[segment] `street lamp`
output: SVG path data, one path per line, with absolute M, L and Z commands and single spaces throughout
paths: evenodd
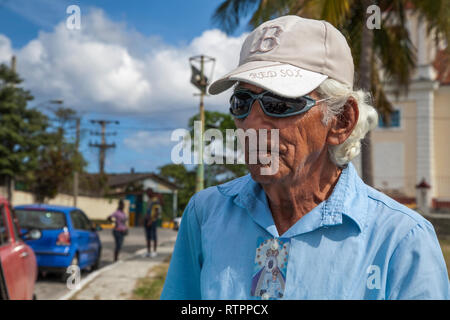
M 203 153 L 203 135 L 205 122 L 204 111 L 204 96 L 207 95 L 206 92 L 207 85 L 208 85 L 213 73 L 215 65 L 215 58 L 209 57 L 204 55 L 200 55 L 189 58 L 192 74 L 191 79 L 191 83 L 200 90 L 200 94 L 193 94 L 200 96 L 200 120 L 201 124 L 198 145 L 198 159 L 199 161 L 197 170 L 196 187 L 196 193 L 204 188 L 204 176 Z M 210 73 L 209 78 L 205 76 L 205 64 L 212 64 L 210 69 Z

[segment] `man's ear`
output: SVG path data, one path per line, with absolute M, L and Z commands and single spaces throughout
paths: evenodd
M 327 143 L 331 145 L 337 145 L 341 144 L 349 137 L 357 123 L 359 116 L 358 102 L 352 97 L 350 97 L 345 104 L 341 113 L 333 118 L 331 124 L 327 139 Z

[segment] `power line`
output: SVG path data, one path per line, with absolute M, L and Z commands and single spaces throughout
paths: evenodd
M 120 131 L 139 131 L 158 132 L 173 131 L 179 129 L 183 129 L 188 130 L 190 129 L 184 128 L 177 128 L 173 127 L 159 128 L 138 127 L 137 127 L 120 127 L 115 130 Z M 99 135 L 98 132 L 94 132 L 91 130 L 87 128 L 83 128 L 82 127 L 81 132 L 85 132 L 90 131 L 88 132 L 92 135 Z M 68 133 L 76 133 L 75 129 L 70 129 L 65 131 Z M 115 133 L 107 133 L 106 136 L 110 135 L 111 136 L 116 136 L 118 132 L 113 132 Z
M 138 127 L 122 127 L 118 130 L 131 131 L 150 131 L 154 132 L 161 131 L 171 131 L 179 129 L 186 129 L 184 128 L 176 128 L 172 127 L 158 128 Z
M 122 112 L 118 111 L 113 113 L 105 111 L 91 111 L 93 112 L 85 111 L 88 113 L 104 115 L 125 116 L 134 116 L 149 115 L 163 113 L 185 112 L 195 112 L 197 108 L 191 107 L 193 108 L 174 108 L 172 109 L 168 108 L 163 110 L 141 111 L 126 111 Z

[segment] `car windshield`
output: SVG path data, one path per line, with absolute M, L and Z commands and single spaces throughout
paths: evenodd
M 65 215 L 61 212 L 40 210 L 24 209 L 18 209 L 20 210 L 15 210 L 18 221 L 21 228 L 29 229 L 33 228 L 42 229 L 59 229 L 63 228 L 67 225 Z

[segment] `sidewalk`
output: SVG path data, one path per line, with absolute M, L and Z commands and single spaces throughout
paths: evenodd
M 131 299 L 137 280 L 144 277 L 148 274 L 149 270 L 162 263 L 172 253 L 176 237 L 173 237 L 167 241 L 160 243 L 157 248 L 158 256 L 154 258 L 145 257 L 146 249 L 142 249 L 136 252 L 134 256 L 124 260 L 120 260 L 113 264 L 99 270 L 97 274 L 93 275 L 92 279 L 82 279 L 81 285 L 81 289 L 75 290 L 61 299 L 66 300 L 122 300 Z

